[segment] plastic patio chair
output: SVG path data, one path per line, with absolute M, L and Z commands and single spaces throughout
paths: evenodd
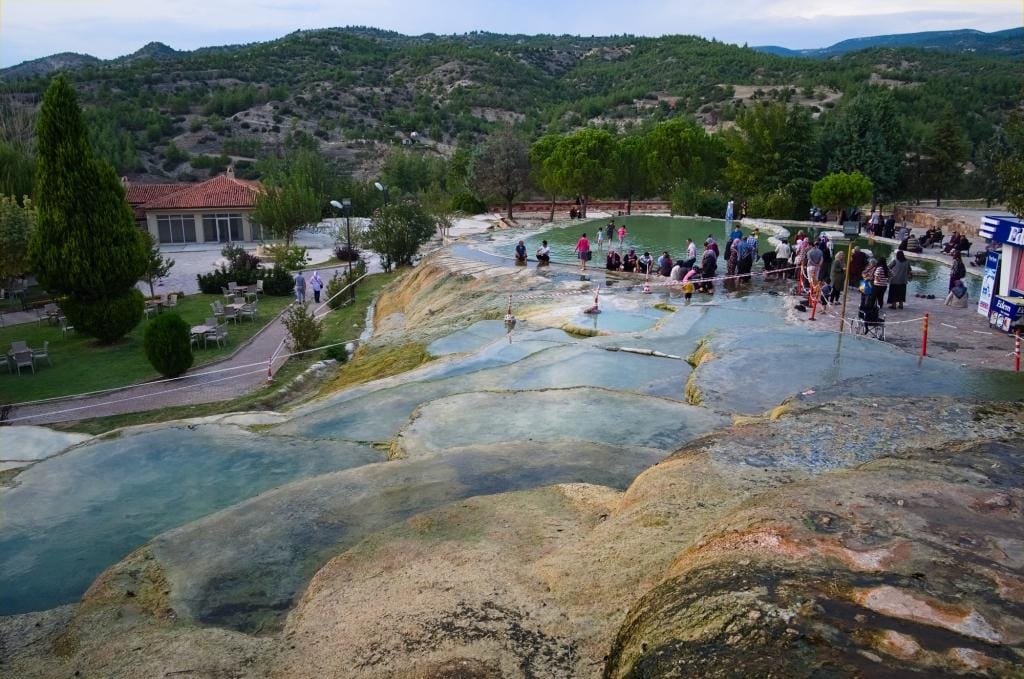
M 255 302 L 250 304 L 246 304 L 240 309 L 239 314 L 240 318 L 249 317 L 254 323 L 256 316 L 257 312 L 257 308 Z
M 175 308 L 177 305 L 177 300 L 178 294 L 170 294 L 167 298 L 165 305 L 168 308 Z
M 31 350 L 33 358 L 33 361 L 40 359 L 45 359 L 48 365 L 52 367 L 52 364 L 49 357 L 48 348 L 49 343 L 48 340 L 45 340 L 42 349 L 33 349 Z
M 62 337 L 66 337 L 67 333 L 74 330 L 74 326 L 68 324 L 67 318 L 64 316 L 60 316 L 58 320 L 59 320 L 60 328 L 62 333 Z
M 20 377 L 22 367 L 29 367 L 34 374 L 34 367 L 33 352 L 29 350 L 15 352 L 12 357 L 12 361 Z

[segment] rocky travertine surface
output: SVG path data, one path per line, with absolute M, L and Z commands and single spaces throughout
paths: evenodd
M 515 310 L 521 321 L 510 338 L 493 318 L 515 287 L 561 295 L 583 283 L 439 254 L 379 300 L 374 348 L 417 343 L 436 358 L 404 373 L 331 394 L 244 431 L 224 423 L 161 425 L 79 445 L 16 476 L 3 498 L 21 498 L 21 524 L 30 524 L 32 498 L 54 495 L 53 478 L 79 479 L 89 459 L 109 464 L 129 450 L 156 460 L 226 435 L 234 447 L 218 444 L 210 450 L 255 465 L 252 447 L 278 461 L 286 450 L 304 465 L 279 483 L 239 487 L 238 498 L 164 529 L 100 575 L 79 604 L 0 619 L 0 677 L 531 677 L 1019 675 L 1024 651 L 1023 388 L 1018 375 L 972 371 L 935 361 L 920 363 L 884 344 L 787 327 L 777 297 L 723 295 L 710 304 L 677 307 L 636 331 L 637 309 L 648 303 L 629 290 L 612 291 L 596 337 L 571 336 L 550 326 L 578 314 L 579 296 L 522 299 Z M 90 512 L 103 516 L 108 534 L 134 526 L 129 502 L 113 508 L 99 496 L 76 518 L 87 536 Z M 157 488 L 167 472 L 155 464 L 144 488 Z M 316 472 L 313 452 L 342 457 Z
M 734 676 L 738 673 L 785 676 L 896 676 L 912 672 L 1014 676 L 1024 654 L 1024 524 L 1021 520 L 1024 421 L 1017 406 L 973 406 L 945 399 L 851 401 L 796 408 L 777 419 L 749 421 L 707 436 L 647 470 L 624 492 L 593 485 L 560 485 L 455 501 L 381 530 L 340 553 L 316 573 L 280 632 L 256 636 L 198 625 L 179 615 L 172 586 L 155 552 L 146 547 L 99 578 L 69 622 L 9 654 L 3 667 L 14 676 L 51 676 L 76 670 L 128 677 L 158 676 L 187 669 L 202 676 L 346 677 L 493 676 Z M 869 412 L 894 413 L 898 404 L 912 414 L 865 417 Z M 822 450 L 835 450 L 836 457 L 823 465 Z

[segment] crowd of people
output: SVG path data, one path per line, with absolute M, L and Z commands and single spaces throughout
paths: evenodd
M 819 303 L 825 305 L 837 303 L 845 286 L 853 287 L 861 293 L 860 310 L 874 316 L 883 307 L 902 310 L 907 302 L 907 287 L 914 274 L 905 252 L 921 252 L 922 244 L 904 225 L 893 236 L 902 239 L 892 259 L 873 257 L 859 248 L 850 253 L 847 271 L 847 252 L 835 253 L 831 239 L 824 233 L 813 239 L 801 230 L 792 238 L 779 238 L 776 246 L 761 254 L 758 228 L 745 235 L 737 225 L 729 235 L 724 256 L 727 287 L 750 279 L 755 262 L 762 260 L 766 277 L 801 278 L 802 285 L 819 296 Z M 712 292 L 722 254 L 714 236 L 709 233 L 700 252 L 692 239 L 687 238 L 685 255 L 675 260 L 667 249 L 655 258 L 648 250 L 639 255 L 635 248 L 626 248 L 627 227 L 612 220 L 603 228 L 599 228 L 595 234 L 596 248 L 603 251 L 606 240 L 608 244 L 605 260 L 605 270 L 663 277 L 682 284 L 687 300 L 694 291 Z M 948 249 L 953 257 L 946 304 L 966 307 L 965 268 L 956 239 Z M 593 249 L 588 233 L 582 233 L 574 249 L 582 273 L 593 258 Z M 877 210 L 872 216 L 883 234 L 895 226 L 895 219 L 884 219 Z M 539 265 L 550 263 L 550 247 L 545 239 L 536 254 Z M 526 264 L 527 250 L 523 240 L 516 245 L 516 263 Z M 924 235 L 925 242 L 943 238 L 940 230 L 933 230 Z M 613 247 L 617 236 L 618 248 Z

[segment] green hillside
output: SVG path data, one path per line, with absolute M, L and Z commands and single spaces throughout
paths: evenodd
M 157 42 L 130 56 L 106 62 L 79 60 L 69 74 L 85 103 L 95 146 L 124 174 L 152 179 L 158 177 L 199 178 L 221 170 L 230 157 L 241 161 L 241 174 L 258 174 L 257 159 L 296 145 L 316 145 L 345 172 L 366 177 L 379 170 L 384 147 L 403 142 L 447 158 L 458 144 L 467 145 L 499 126 L 510 122 L 529 137 L 596 124 L 619 132 L 645 128 L 672 116 L 690 116 L 711 133 L 731 126 L 739 113 L 761 102 L 779 102 L 808 109 L 815 120 L 825 121 L 851 97 L 869 88 L 891 90 L 896 111 L 908 139 L 924 138 L 945 108 L 951 106 L 973 150 L 981 147 L 1021 101 L 1021 63 L 1014 58 L 974 54 L 957 54 L 907 48 L 876 48 L 822 60 L 788 58 L 694 37 L 596 37 L 482 34 L 408 36 L 364 27 L 297 32 L 271 42 L 179 52 Z M 20 65 L 2 73 L 5 106 L 32 110 L 52 74 L 27 75 Z

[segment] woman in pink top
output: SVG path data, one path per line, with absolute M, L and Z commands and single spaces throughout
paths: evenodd
M 620 249 L 622 248 L 627 232 L 625 225 L 624 224 L 619 226 L 618 233 L 618 237 L 620 245 Z
M 586 263 L 590 256 L 590 245 L 585 232 L 579 240 L 575 250 L 581 263 L 581 271 L 586 271 Z

